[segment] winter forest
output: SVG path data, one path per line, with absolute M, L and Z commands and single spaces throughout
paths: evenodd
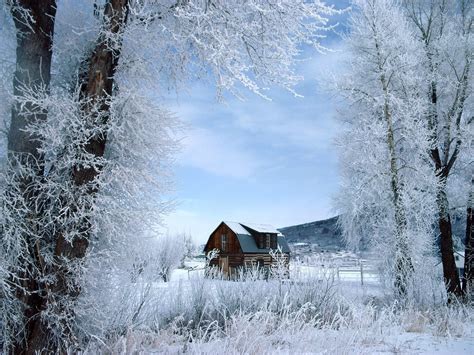
M 0 354 L 72 354 L 225 353 L 234 354 L 279 353 L 372 354 L 471 354 L 474 350 L 474 0 L 154 0 L 0 0 Z M 186 101 L 192 86 L 205 85 L 217 107 L 233 102 L 240 108 L 257 99 L 262 108 L 281 99 L 305 103 L 316 99 L 316 86 L 301 95 L 300 84 L 313 79 L 330 100 L 337 129 L 330 148 L 337 155 L 337 191 L 329 196 L 343 244 L 335 250 L 314 252 L 315 244 L 285 237 L 285 229 L 229 223 L 244 256 L 254 233 L 268 236 L 257 246 L 267 254 L 229 272 L 233 239 L 218 235 L 220 247 L 210 248 L 207 239 L 197 239 L 193 231 L 174 232 L 167 228 L 167 216 L 173 216 L 179 204 L 172 196 L 180 177 L 175 172 L 190 124 L 175 111 L 169 100 Z M 311 130 L 330 117 L 306 110 Z M 269 133 L 276 128 L 257 113 L 244 122 L 249 127 L 262 121 Z M 297 117 L 286 116 L 282 133 L 296 129 Z M 305 65 L 315 65 L 322 74 L 316 78 L 301 69 Z M 225 218 L 217 207 L 213 216 L 215 223 L 205 237 Z M 212 152 L 201 149 L 187 153 L 194 159 Z M 231 119 L 222 115 L 218 127 L 233 126 Z M 297 176 L 286 184 L 307 188 Z M 337 58 L 337 65 L 329 65 L 323 58 Z M 324 171 L 315 157 L 311 164 Z M 285 206 L 290 216 L 296 206 Z M 323 188 L 315 184 L 306 193 Z M 216 170 L 228 168 L 217 162 Z M 189 101 L 189 112 L 197 108 Z

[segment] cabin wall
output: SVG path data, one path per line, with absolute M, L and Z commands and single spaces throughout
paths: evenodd
M 272 257 L 268 254 L 235 254 L 231 255 L 225 254 L 225 257 L 228 257 L 229 262 L 229 266 L 234 267 L 244 266 L 251 267 L 252 263 L 256 264 L 259 260 L 263 260 L 264 263 L 263 266 L 267 267 L 271 266 L 272 262 Z M 214 259 L 210 263 L 211 266 L 219 266 L 219 257 Z M 289 261 L 290 257 L 287 253 L 285 256 L 287 264 Z
M 224 276 L 230 279 L 236 279 L 240 273 L 241 270 L 250 269 L 257 267 L 261 267 L 265 269 L 268 274 L 273 262 L 274 264 L 275 262 L 270 255 L 266 253 L 260 254 L 219 254 L 219 256 L 211 261 L 210 266 L 218 267 L 223 272 Z M 289 275 L 289 263 L 290 255 L 285 253 L 285 265 L 287 269 L 288 277 Z
M 245 254 L 244 259 L 244 265 L 247 267 L 252 267 L 252 265 L 257 265 L 257 264 L 260 260 L 263 261 L 263 265 L 259 266 L 270 267 L 271 265 L 272 259 L 270 255 L 268 254 Z
M 251 266 L 252 264 L 256 265 L 259 260 L 263 260 L 263 266 L 266 267 L 270 267 L 274 262 L 269 254 L 265 253 L 261 253 L 263 254 L 244 254 L 244 265 L 247 266 Z M 290 257 L 289 254 L 285 254 L 285 263 L 288 265 Z
M 239 243 L 237 237 L 233 231 L 225 224 L 221 224 L 212 234 L 209 239 L 206 249 L 206 253 L 207 252 L 213 249 L 220 249 L 220 255 L 227 254 L 241 254 L 240 244 Z M 227 237 L 227 249 L 224 251 L 222 247 L 222 242 L 221 237 L 224 233 Z

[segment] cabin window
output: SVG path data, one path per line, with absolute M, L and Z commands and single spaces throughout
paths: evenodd
M 221 237 L 221 250 L 224 252 L 228 251 L 227 250 L 227 236 L 226 234 L 222 234 Z
M 269 249 L 271 248 L 271 236 L 268 234 L 267 234 L 265 239 L 266 243 L 266 248 Z
M 277 237 L 278 236 L 274 235 L 271 237 L 271 241 L 272 249 L 276 249 L 278 248 L 277 241 Z

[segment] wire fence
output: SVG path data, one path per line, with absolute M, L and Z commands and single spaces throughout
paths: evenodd
M 303 264 L 296 261 L 290 261 L 290 278 L 296 279 L 307 276 L 318 277 L 322 279 L 332 277 L 339 281 L 346 282 L 357 282 L 362 285 L 371 284 L 376 284 L 380 283 L 380 274 L 373 264 L 373 263 L 363 259 L 348 259 L 342 260 L 323 259 L 319 260 L 306 260 Z M 205 268 L 204 264 L 199 264 L 185 269 L 187 272 L 187 279 L 190 279 L 191 274 L 198 272 L 204 272 Z
M 323 278 L 333 277 L 339 281 L 348 282 L 360 282 L 361 285 L 370 284 L 378 284 L 380 281 L 380 274 L 373 264 L 363 260 L 352 260 L 336 263 L 330 260 L 325 262 L 315 262 L 306 264 L 294 264 L 291 268 L 292 274 L 296 277 L 300 277 L 305 275 Z

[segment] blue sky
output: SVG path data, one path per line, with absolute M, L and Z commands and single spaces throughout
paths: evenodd
M 271 102 L 249 93 L 244 101 L 227 96 L 225 103 L 217 102 L 214 88 L 211 84 L 196 83 L 188 90 L 170 101 L 171 108 L 185 124 L 187 128 L 182 144 L 183 148 L 177 159 L 175 170 L 176 189 L 173 197 L 177 202 L 176 210 L 164 219 L 169 232 L 189 232 L 198 243 L 204 242 L 220 221 L 226 220 L 272 224 L 276 227 L 280 227 L 308 222 L 333 216 L 331 200 L 338 188 L 337 157 L 333 142 L 337 129 L 335 100 L 324 89 L 321 78 L 328 79 L 331 72 L 337 71 L 344 53 L 338 36 L 332 35 L 322 43 L 336 51 L 325 54 L 312 53 L 312 58 L 299 63 L 297 69 L 306 79 L 295 88 L 304 98 L 298 98 L 283 90 L 274 87 L 270 92 Z

